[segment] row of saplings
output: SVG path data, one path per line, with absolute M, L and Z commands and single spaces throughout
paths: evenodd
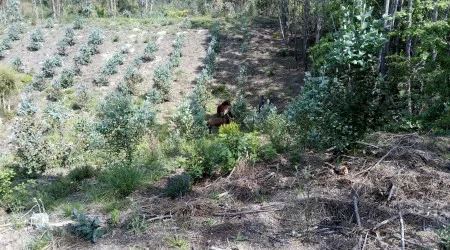
M 231 123 L 234 117 L 231 111 L 232 103 L 228 100 L 224 100 L 217 108 L 217 112 L 207 120 L 207 124 L 210 134 L 213 127 L 219 127 L 220 136 L 213 139 L 213 141 L 204 140 L 196 141 L 197 154 L 190 155 L 187 164 L 186 173 L 169 178 L 166 187 L 166 193 L 169 197 L 174 198 L 184 195 L 189 192 L 193 179 L 199 179 L 206 175 L 213 175 L 217 172 L 227 173 L 233 170 L 236 162 L 241 156 L 244 151 L 250 149 L 251 154 L 250 158 L 256 154 L 257 142 L 256 134 L 252 133 L 244 133 L 239 131 L 239 127 L 235 122 Z M 261 96 L 258 106 L 259 113 L 265 104 L 264 96 Z M 222 165 L 218 171 L 218 165 Z

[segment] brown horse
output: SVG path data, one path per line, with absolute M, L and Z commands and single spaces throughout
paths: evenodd
M 217 107 L 217 116 L 219 117 L 223 117 L 228 114 L 228 116 L 232 118 L 233 117 L 231 113 L 231 102 L 229 100 L 225 100 L 224 102 Z
M 225 110 L 225 115 L 222 117 L 210 117 L 212 118 L 208 119 L 207 124 L 209 131 L 210 135 L 211 134 L 212 128 L 215 127 L 220 127 L 221 125 L 228 124 L 230 123 L 230 119 L 228 115 Z

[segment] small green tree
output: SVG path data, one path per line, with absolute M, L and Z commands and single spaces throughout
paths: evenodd
M 17 81 L 17 76 L 15 72 L 11 68 L 7 67 L 0 67 L 0 89 L 1 101 L 3 106 L 3 110 L 6 111 L 6 110 L 10 111 L 10 102 L 9 98 L 17 89 L 16 85 Z
M 159 65 L 155 68 L 153 79 L 155 89 L 156 88 L 160 91 L 161 95 L 165 100 L 169 100 L 169 96 L 170 90 L 172 85 L 171 72 L 169 64 L 165 64 L 163 65 Z
M 103 135 L 105 139 L 107 148 L 116 154 L 125 153 L 125 158 L 130 164 L 133 157 L 133 153 L 143 134 L 150 128 L 154 121 L 156 113 L 150 102 L 146 101 L 140 106 L 134 105 L 131 97 L 128 93 L 119 91 L 116 90 L 107 96 L 101 108 L 99 115 L 101 119 L 97 127 L 97 131 Z

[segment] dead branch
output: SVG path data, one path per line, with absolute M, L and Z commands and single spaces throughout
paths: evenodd
M 233 216 L 245 214 L 260 213 L 264 212 L 268 212 L 279 211 L 283 209 L 284 208 L 278 208 L 276 209 L 258 210 L 243 211 L 239 212 L 229 213 L 214 213 L 213 216 Z
M 375 145 L 360 141 L 355 142 L 358 144 L 359 144 L 372 147 L 378 149 L 379 149 L 381 148 Z
M 400 222 L 401 238 L 401 249 L 404 250 L 405 250 L 405 239 L 404 235 L 405 237 L 404 228 L 404 223 L 402 215 L 402 213 L 403 212 L 399 211 Z
M 398 144 L 392 148 L 378 161 L 372 166 L 356 174 L 357 175 L 358 175 L 368 172 L 372 169 L 379 165 L 392 151 L 398 147 Z
M 368 234 L 370 232 L 366 232 L 366 233 L 363 245 L 362 246 L 361 250 L 364 250 L 367 240 Z
M 405 242 L 410 244 L 414 245 L 423 249 L 432 249 L 431 247 L 424 245 L 418 243 L 407 239 L 404 239 Z M 400 237 L 396 235 L 393 235 L 386 238 L 389 238 L 387 239 L 391 238 L 395 238 L 401 240 L 401 237 Z
M 400 215 L 396 215 L 383 221 L 375 225 L 375 226 L 370 230 L 375 231 L 382 226 L 387 224 L 394 220 L 395 220 L 400 217 L 398 216 Z
M 395 185 L 393 182 L 389 193 L 389 195 L 387 201 L 389 202 L 391 199 L 394 193 L 395 189 Z
M 150 222 L 153 221 L 166 219 L 171 218 L 172 218 L 172 215 L 162 215 L 158 216 L 151 218 L 146 221 Z
M 357 195 L 354 195 L 353 198 L 353 202 L 355 215 L 357 222 L 358 226 L 361 227 L 361 221 L 359 213 L 358 204 L 358 199 Z

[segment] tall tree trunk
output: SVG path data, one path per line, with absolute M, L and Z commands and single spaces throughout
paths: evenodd
M 438 11 L 437 0 L 433 0 L 434 7 L 433 12 L 432 18 L 433 22 L 437 22 L 438 16 Z M 433 47 L 432 54 L 432 60 L 435 61 L 437 54 L 436 48 L 435 50 Z
M 379 56 L 379 70 L 382 75 L 385 75 L 386 73 L 386 57 L 390 42 L 390 38 L 388 38 L 388 40 L 385 45 L 380 51 Z M 387 34 L 389 33 L 389 22 L 386 17 L 383 20 L 383 25 L 384 33 Z M 390 5 L 390 0 L 385 0 L 384 13 L 384 15 L 388 16 L 390 13 L 389 9 Z
M 280 29 L 283 40 L 286 45 L 290 44 L 289 43 L 289 36 L 288 17 L 288 4 L 289 4 L 288 0 L 281 0 L 280 3 L 280 12 L 279 17 Z
M 52 0 L 52 6 L 53 18 L 56 19 L 57 14 L 57 10 L 55 0 Z
M 316 31 L 315 40 L 315 44 L 317 44 L 320 40 L 322 25 L 323 20 L 321 14 L 318 14 L 316 20 Z
M 412 76 L 408 75 L 407 82 L 407 88 L 408 108 L 409 114 L 412 115 L 412 106 L 411 87 L 411 77 Z M 411 66 L 410 60 L 411 58 L 411 44 L 412 42 L 411 37 L 408 36 L 406 40 L 406 45 L 405 50 L 407 61 L 407 67 L 410 68 Z M 407 9 L 408 17 L 407 24 L 407 28 L 410 29 L 412 24 L 412 0 L 408 0 L 408 5 Z
M 308 52 L 307 54 L 308 45 L 309 29 L 308 31 L 309 25 L 310 4 L 309 0 L 304 0 L 303 3 L 303 33 L 302 31 L 303 39 L 303 48 L 302 50 L 303 56 L 304 70 L 307 71 L 308 69 Z
M 39 20 L 39 11 L 38 9 L 36 0 L 33 0 L 33 5 L 36 18 L 36 20 Z

